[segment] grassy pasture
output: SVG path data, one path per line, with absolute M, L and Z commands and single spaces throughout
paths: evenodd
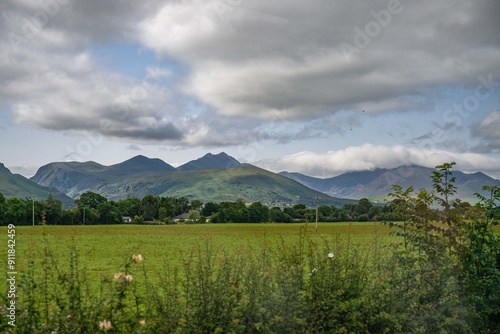
M 89 332 L 130 333 L 291 333 L 313 332 L 323 333 L 413 333 L 432 332 L 489 333 L 488 329 L 497 328 L 494 321 L 484 322 L 485 317 L 478 313 L 496 314 L 496 299 L 483 299 L 476 308 L 458 280 L 457 258 L 449 255 L 441 247 L 447 241 L 429 242 L 419 249 L 407 250 L 397 246 L 402 238 L 389 236 L 389 228 L 379 223 L 321 223 L 316 234 L 314 224 L 221 224 L 154 226 L 125 225 L 109 226 L 44 226 L 16 228 L 16 263 L 18 292 L 16 327 L 7 326 L 8 300 L 5 293 L 0 310 L 0 333 L 66 333 Z M 133 263 L 131 255 L 140 253 L 145 258 L 141 264 Z M 470 290 L 478 283 L 464 280 Z M 483 306 L 492 304 L 495 309 L 482 311 Z M 1 230 L 7 241 L 7 231 L 4 226 Z M 79 264 L 77 271 L 73 265 L 76 258 Z M 0 289 L 7 291 L 4 279 Z M 7 259 L 6 247 L 0 252 Z M 75 248 L 79 256 L 72 255 Z
M 166 260 L 173 264 L 181 264 L 184 257 L 201 245 L 210 244 L 212 249 L 222 253 L 234 253 L 259 250 L 263 247 L 272 247 L 283 241 L 283 243 L 294 243 L 300 238 L 301 230 L 312 240 L 331 243 L 336 249 L 345 247 L 348 242 L 354 245 L 368 245 L 376 241 L 389 242 L 389 229 L 380 223 L 365 222 L 361 223 L 319 223 L 317 235 L 314 223 L 304 224 L 216 224 L 149 226 L 139 225 L 103 225 L 81 226 L 20 226 L 16 228 L 16 268 L 21 274 L 29 261 L 40 262 L 44 257 L 44 251 L 46 244 L 56 260 L 64 264 L 68 259 L 68 255 L 72 247 L 76 247 L 81 268 L 86 268 L 89 278 L 98 281 L 102 276 L 113 275 L 128 256 L 139 253 L 143 255 L 147 269 L 151 271 L 161 270 Z M 0 251 L 2 258 L 7 259 L 7 247 L 3 247 Z M 7 229 L 3 226 L 1 232 L 6 245 Z

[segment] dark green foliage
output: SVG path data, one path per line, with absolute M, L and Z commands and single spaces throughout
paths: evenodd
M 492 226 L 497 224 L 494 213 L 498 208 L 498 202 L 500 202 L 500 188 L 486 186 L 482 189 L 490 192 L 490 197 L 485 197 L 478 194 L 480 201 L 480 206 L 484 209 L 482 218 L 468 224 L 464 224 L 467 242 L 466 246 L 466 250 L 463 255 L 464 277 L 464 282 L 471 301 L 476 306 L 480 321 L 476 324 L 482 331 L 490 333 L 500 333 L 500 292 L 498 288 L 500 281 L 500 238 L 492 231 Z
M 491 227 L 495 224 L 494 215 L 500 196 L 499 188 L 486 186 L 482 189 L 490 192 L 489 198 L 478 194 L 480 202 L 478 207 L 473 208 L 468 204 L 452 198 L 457 189 L 454 184 L 456 180 L 451 171 L 454 163 L 447 163 L 437 166 L 432 176 L 434 192 L 421 189 L 417 196 L 412 196 L 413 189 L 411 187 L 404 192 L 400 186 L 393 186 L 395 192 L 391 195 L 398 210 L 405 218 L 402 224 L 393 226 L 401 230 L 394 233 L 404 237 L 404 248 L 395 254 L 397 260 L 401 262 L 405 274 L 401 283 L 424 294 L 421 299 L 423 310 L 418 314 L 428 314 L 423 321 L 417 321 L 424 332 L 457 332 L 494 333 L 500 332 L 500 294 L 497 287 L 500 282 L 500 240 Z M 435 200 L 442 210 L 431 208 Z

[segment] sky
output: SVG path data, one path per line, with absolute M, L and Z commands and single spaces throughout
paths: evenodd
M 500 179 L 500 2 L 496 0 L 374 0 L 370 1 L 282 0 L 159 1 L 106 0 L 3 0 L 0 4 L 0 161 L 13 172 L 30 177 L 41 166 L 54 161 L 95 161 L 105 165 L 115 164 L 140 154 L 177 166 L 208 153 L 225 152 L 239 160 L 275 171 L 299 172 L 318 177 L 331 177 L 349 171 L 388 168 L 413 164 L 432 167 L 445 162 L 457 161 L 456 168 L 467 172 L 481 171 Z

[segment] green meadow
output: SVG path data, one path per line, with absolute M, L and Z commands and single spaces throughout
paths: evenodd
M 216 254 L 236 254 L 242 252 L 256 251 L 264 247 L 275 247 L 282 242 L 293 244 L 304 234 L 311 240 L 323 243 L 326 242 L 337 248 L 345 247 L 348 242 L 360 247 L 367 246 L 375 242 L 389 241 L 389 228 L 377 222 L 361 222 L 359 223 L 318 223 L 318 234 L 315 228 L 315 223 L 289 224 L 209 224 L 163 225 L 148 226 L 144 225 L 100 225 L 78 226 L 21 226 L 16 228 L 16 254 L 18 271 L 22 272 L 29 261 L 39 262 L 45 257 L 44 253 L 47 249 L 55 259 L 63 263 L 69 260 L 68 255 L 72 249 L 77 251 L 80 267 L 86 269 L 89 279 L 99 281 L 102 276 L 111 275 L 118 269 L 124 260 L 134 254 L 142 254 L 146 268 L 151 271 L 160 270 L 166 262 L 173 264 L 181 264 L 183 259 L 199 247 L 209 245 Z M 2 247 L 1 256 L 6 259 L 7 247 Z M 7 228 L 2 226 L 1 233 L 6 236 Z
M 498 253 L 498 226 L 480 222 L 463 226 L 463 231 L 452 236 L 435 224 L 434 232 L 413 223 L 406 225 L 406 233 L 401 224 L 390 229 L 388 225 L 372 222 L 353 223 L 319 223 L 317 233 L 315 224 L 231 224 L 54 226 L 16 227 L 16 282 L 2 280 L 0 302 L 0 332 L 7 333 L 455 333 L 498 333 L 498 327 Z M 0 231 L 5 236 L 1 255 L 7 263 L 7 229 L 3 226 Z M 16 298 L 8 297 L 14 283 Z M 10 308 L 14 299 L 15 312 Z

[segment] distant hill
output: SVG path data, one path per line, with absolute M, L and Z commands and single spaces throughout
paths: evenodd
M 209 153 L 199 159 L 193 160 L 185 164 L 178 167 L 177 170 L 182 171 L 186 171 L 204 169 L 221 169 L 237 167 L 241 165 L 237 160 L 223 152 L 216 155 Z
M 104 166 L 95 162 L 58 162 L 50 163 L 39 168 L 37 172 L 31 179 L 33 181 L 41 185 L 53 187 L 73 198 L 77 198 L 82 193 L 89 190 L 99 193 L 101 189 L 113 183 L 113 180 L 119 177 L 131 177 L 135 175 L 147 173 L 158 173 L 162 172 L 175 171 L 175 168 L 159 159 L 151 159 L 140 155 L 120 163 L 109 166 Z
M 288 205 L 298 203 L 303 203 L 309 205 L 314 205 L 315 197 L 319 197 L 319 204 L 340 205 L 354 202 L 348 200 L 335 198 L 311 189 L 297 182 L 276 174 L 251 165 L 242 165 L 237 167 L 225 169 L 208 169 L 150 174 L 146 174 L 133 179 L 123 178 L 115 181 L 111 186 L 100 188 L 100 193 L 110 199 L 119 199 L 127 196 L 142 197 L 148 194 L 162 196 L 187 197 L 191 199 L 198 199 L 204 202 L 234 201 L 241 198 L 246 202 L 252 202 L 259 201 L 267 205 Z
M 286 205 L 298 203 L 313 205 L 316 197 L 320 197 L 319 203 L 335 205 L 342 205 L 352 201 L 334 198 L 321 193 L 280 175 L 249 165 L 242 165 L 235 159 L 224 153 L 214 155 L 208 154 L 201 158 L 190 162 L 182 166 L 178 170 L 158 159 L 151 159 L 141 156 L 135 157 L 122 163 L 110 166 L 104 166 L 94 162 L 63 162 L 51 163 L 40 168 L 32 179 L 39 184 L 56 188 L 73 198 L 79 197 L 81 193 L 88 191 L 96 192 L 112 200 L 116 200 L 131 197 L 141 198 L 148 194 L 178 197 L 182 196 L 207 202 L 236 201 L 239 197 L 248 202 L 259 201 L 268 205 Z
M 0 192 L 6 197 L 29 198 L 35 196 L 38 200 L 47 198 L 50 194 L 55 198 L 61 200 L 66 207 L 71 206 L 74 204 L 72 199 L 54 188 L 44 187 L 18 174 L 13 174 L 0 162 Z
M 387 195 L 392 192 L 391 188 L 392 184 L 399 184 L 405 189 L 410 186 L 414 187 L 416 191 L 421 188 L 432 189 L 431 174 L 435 169 L 418 166 L 403 166 L 393 169 L 376 169 L 372 171 L 366 171 L 350 172 L 334 177 L 325 179 L 312 177 L 298 173 L 281 172 L 280 175 L 287 177 L 303 184 L 311 188 L 335 197 L 357 199 L 365 197 L 374 200 L 381 200 L 386 199 Z M 456 176 L 456 185 L 458 189 L 457 197 L 465 201 L 473 202 L 477 202 L 477 198 L 473 194 L 477 192 L 482 193 L 481 189 L 483 185 L 493 185 L 500 186 L 500 180 L 494 179 L 480 172 L 472 174 L 468 174 L 458 171 L 453 171 L 454 176 Z

